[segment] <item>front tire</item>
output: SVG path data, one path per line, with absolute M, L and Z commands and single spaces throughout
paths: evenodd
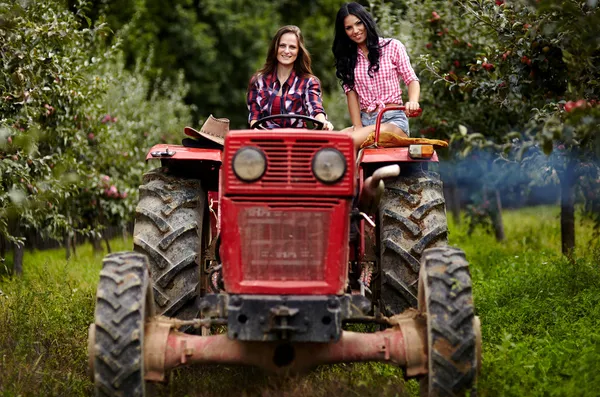
M 150 287 L 146 258 L 142 255 L 132 252 L 110 254 L 104 259 L 97 290 L 97 294 L 94 324 L 90 326 L 88 343 L 91 368 L 93 376 L 96 396 L 117 397 L 127 396 L 134 397 L 145 397 L 144 366 L 144 324 L 152 312 L 152 291 Z
M 419 311 L 426 314 L 428 347 L 428 373 L 421 381 L 421 397 L 447 396 L 452 397 L 464 397 L 466 392 L 474 388 L 480 363 L 480 345 L 479 320 L 474 314 L 471 278 L 465 255 L 461 250 L 449 247 L 427 249 L 423 254 L 422 263 L 419 280 Z

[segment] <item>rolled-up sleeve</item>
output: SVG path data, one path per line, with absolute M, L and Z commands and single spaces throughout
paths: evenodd
M 322 102 L 322 94 L 321 90 L 320 81 L 315 77 L 311 77 L 308 81 L 307 86 L 305 90 L 305 101 L 307 112 L 310 117 L 314 117 L 320 113 L 326 114 Z
M 259 97 L 261 90 L 259 86 L 260 77 L 254 76 L 251 80 L 249 86 L 247 97 L 247 106 L 249 111 L 248 122 L 250 123 L 251 120 L 256 120 L 260 119 L 261 108 L 259 102 Z
M 393 47 L 393 52 L 392 61 L 397 68 L 399 75 L 407 86 L 413 81 L 419 81 L 419 80 L 410 62 L 410 60 L 405 47 L 400 41 L 394 39 L 391 44 Z

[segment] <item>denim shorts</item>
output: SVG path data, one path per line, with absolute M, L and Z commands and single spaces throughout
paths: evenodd
M 404 131 L 408 135 L 410 135 L 409 130 L 409 124 L 408 119 L 404 111 L 400 110 L 391 110 L 385 112 L 382 118 L 381 123 L 390 123 L 398 127 Z M 361 121 L 363 126 L 375 125 L 377 120 L 378 112 L 370 112 L 370 113 L 361 111 Z

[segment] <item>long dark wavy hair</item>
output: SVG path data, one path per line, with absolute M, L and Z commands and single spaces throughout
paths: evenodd
M 294 70 L 298 76 L 302 77 L 306 75 L 313 75 L 311 64 L 311 58 L 309 53 L 305 46 L 303 36 L 299 27 L 292 25 L 287 25 L 278 29 L 269 46 L 266 61 L 262 68 L 257 71 L 254 76 L 261 75 L 267 75 L 275 72 L 278 64 L 277 57 L 277 53 L 281 37 L 287 33 L 293 33 L 297 37 L 298 43 L 298 53 L 297 58 L 294 63 Z
M 336 75 L 341 81 L 341 83 L 353 88 L 355 79 L 354 72 L 357 60 L 357 44 L 348 37 L 345 30 L 344 19 L 349 15 L 353 15 L 359 19 L 365 27 L 367 35 L 366 44 L 369 52 L 368 56 L 369 64 L 368 74 L 373 78 L 373 73 L 379 70 L 379 60 L 380 54 L 379 35 L 376 23 L 370 13 L 361 5 L 355 2 L 350 2 L 343 5 L 339 10 L 336 17 L 335 28 L 335 35 L 332 48 L 335 60 Z

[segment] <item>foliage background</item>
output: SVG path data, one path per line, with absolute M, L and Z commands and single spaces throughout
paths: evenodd
M 0 2 L 1 71 L 0 80 L 0 241 L 22 244 L 31 231 L 56 241 L 80 232 L 96 239 L 106 225 L 127 225 L 132 218 L 140 178 L 146 168 L 143 155 L 155 142 L 179 143 L 183 125 L 198 125 L 210 114 L 231 119 L 233 129 L 246 126 L 245 94 L 248 78 L 262 65 L 270 38 L 281 24 L 300 25 L 313 58 L 314 70 L 323 83 L 325 108 L 338 129 L 348 125 L 345 99 L 334 73 L 331 47 L 335 15 L 343 0 L 256 0 L 173 0 L 167 3 L 157 0 L 21 0 Z M 361 1 L 375 17 L 383 34 L 404 41 L 421 81 L 424 116 L 412 122 L 412 134 L 449 140 L 452 148 L 442 153 L 442 174 L 446 187 L 460 189 L 456 202 L 466 208 L 472 228 L 501 222 L 501 201 L 515 207 L 531 202 L 534 193 L 549 192 L 556 201 L 561 194 L 566 216 L 577 205 L 600 226 L 600 133 L 599 81 L 600 55 L 600 15 L 596 0 L 577 2 L 570 0 L 460 0 L 375 0 Z

